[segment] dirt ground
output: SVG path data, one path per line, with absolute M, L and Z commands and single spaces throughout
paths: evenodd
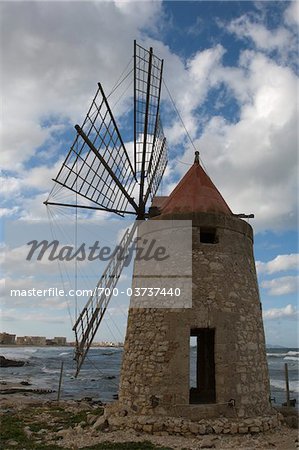
M 164 450 L 169 449 L 195 450 L 200 449 L 229 449 L 248 450 L 263 449 L 288 450 L 299 449 L 298 430 L 290 427 L 286 424 L 277 429 L 263 433 L 238 435 L 211 435 L 187 437 L 176 435 L 154 435 L 133 431 L 135 430 L 121 431 L 98 430 L 94 425 L 97 418 L 103 414 L 103 409 L 101 405 L 83 401 L 63 401 L 59 403 L 47 400 L 46 396 L 26 392 L 10 394 L 6 394 L 2 391 L 0 396 L 1 418 L 1 449 L 53 449 L 115 449 L 142 450 L 159 448 Z M 293 413 L 292 426 L 297 420 Z

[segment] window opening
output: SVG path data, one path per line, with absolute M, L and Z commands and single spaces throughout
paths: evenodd
M 203 243 L 215 244 L 218 243 L 218 237 L 216 233 L 216 228 L 212 228 L 204 229 L 206 228 L 201 228 L 200 231 L 200 242 Z

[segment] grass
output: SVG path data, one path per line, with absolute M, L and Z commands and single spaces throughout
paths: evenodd
M 14 448 L 17 450 L 21 449 L 32 450 L 46 449 L 49 450 L 57 450 L 62 448 L 57 446 L 47 445 L 42 445 L 42 447 L 40 443 L 35 443 L 33 439 L 29 439 L 26 435 L 23 430 L 26 423 L 18 416 L 11 414 L 5 414 L 1 416 L 0 429 L 0 448 L 6 450 L 9 448 Z M 15 441 L 17 444 L 17 446 L 10 446 L 10 441 Z
M 72 450 L 65 447 L 46 443 L 41 441 L 47 436 L 35 434 L 42 429 L 52 432 L 58 431 L 58 429 L 77 426 L 82 421 L 86 422 L 87 418 L 87 411 L 72 412 L 60 407 L 37 407 L 24 409 L 20 413 L 8 412 L 2 414 L 0 428 L 0 448 L 6 450 L 10 449 L 23 450 Z M 137 442 L 113 443 L 105 442 L 84 448 L 83 450 L 172 450 L 169 448 L 156 446 L 150 442 L 146 441 L 142 442 Z M 103 414 L 103 408 L 100 407 L 91 411 L 95 415 L 99 416 Z M 27 426 L 33 434 L 31 437 L 27 437 L 23 429 Z M 11 446 L 9 441 L 15 441 L 18 445 Z

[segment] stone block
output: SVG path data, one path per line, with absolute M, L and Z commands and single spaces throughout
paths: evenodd
M 238 433 L 238 425 L 236 423 L 232 423 L 230 429 L 231 434 L 234 434 Z
M 201 435 L 207 434 L 206 433 L 206 425 L 202 424 L 199 425 L 198 433 Z
M 224 429 L 223 430 L 223 426 L 218 425 L 214 425 L 213 428 L 214 432 L 217 434 L 218 434 L 222 433 Z
M 143 424 L 143 428 L 142 426 L 144 432 L 151 434 L 152 434 L 153 430 L 153 425 L 151 424 L 145 424 L 144 426 Z
M 196 423 L 190 423 L 189 428 L 190 432 L 193 434 L 198 434 L 199 432 L 200 425 L 199 425 Z

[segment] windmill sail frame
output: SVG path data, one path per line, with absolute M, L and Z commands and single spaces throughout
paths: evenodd
M 154 150 L 158 127 L 163 68 L 163 60 L 154 55 L 152 47 L 148 50 L 139 45 L 134 40 L 134 168 L 137 179 L 140 179 L 139 204 L 145 206 L 144 198 L 145 184 L 147 180 L 147 188 L 151 181 L 150 178 Z
M 53 189 L 45 204 L 104 211 L 121 215 L 134 214 L 139 221 L 148 217 L 145 211 L 147 200 L 155 195 L 161 182 L 167 163 L 167 146 L 160 117 L 160 104 L 163 69 L 163 60 L 154 55 L 152 47 L 148 50 L 142 47 L 134 41 L 134 161 L 132 165 L 106 96 L 100 82 L 82 126 L 76 125 L 77 135 L 54 181 L 58 189 Z M 120 251 L 110 260 L 97 285 L 75 323 L 73 327 L 76 340 L 75 360 L 77 365 L 76 377 L 78 374 L 104 315 L 125 263 L 125 258 L 119 257 L 127 251 L 133 239 L 138 222 L 136 220 L 131 230 L 127 229 L 120 243 Z M 76 195 L 76 201 L 69 203 L 57 201 L 56 196 L 61 186 Z M 86 199 L 88 204 L 78 204 L 78 197 Z M 136 188 L 140 189 L 135 202 L 133 195 Z M 97 291 L 104 288 L 99 297 Z
M 131 229 L 127 229 L 124 234 L 118 247 L 118 250 L 108 264 L 88 301 L 80 314 L 73 327 L 75 334 L 76 341 L 75 358 L 77 365 L 76 376 L 77 376 L 96 333 L 101 322 L 110 300 L 113 293 L 113 289 L 116 285 L 118 281 L 125 264 L 127 251 L 133 239 L 138 223 L 136 220 Z M 102 293 L 98 296 L 99 291 Z
M 77 135 L 54 181 L 71 191 L 83 197 L 104 210 L 123 213 L 130 212 L 129 205 L 137 212 L 138 207 L 132 197 L 133 190 L 136 186 L 136 179 L 131 162 L 101 84 L 99 82 L 97 91 L 82 126 L 76 125 Z

